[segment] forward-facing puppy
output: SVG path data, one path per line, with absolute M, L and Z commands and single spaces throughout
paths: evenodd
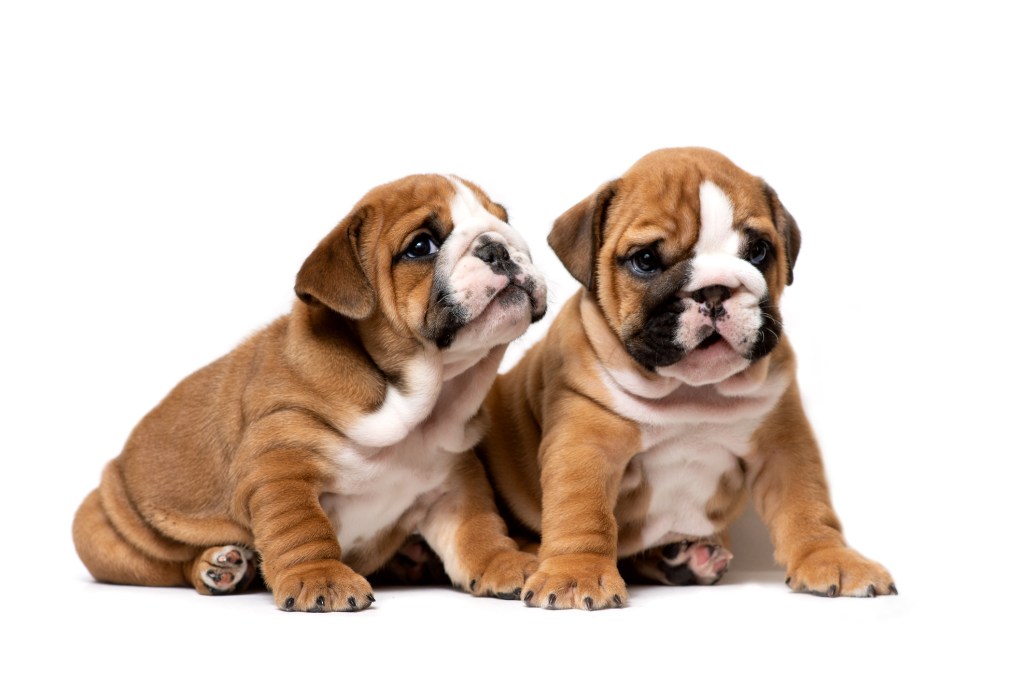
M 794 353 L 783 332 L 778 305 L 783 288 L 791 281 L 801 239 L 797 225 L 770 187 L 714 151 L 693 148 L 655 151 L 556 219 L 548 243 L 584 289 L 567 302 L 547 334 L 510 372 L 498 378 L 486 402 L 493 423 L 480 449 L 503 505 L 521 523 L 540 534 L 539 568 L 526 583 L 523 599 L 531 605 L 593 609 L 622 604 L 627 592 L 615 560 L 625 556 L 632 571 L 668 584 L 715 582 L 732 556 L 722 546 L 722 535 L 741 510 L 748 492 L 767 527 L 791 588 L 829 595 L 872 596 L 896 592 L 888 572 L 847 547 L 829 498 L 819 450 L 803 410 L 796 381 Z
M 255 549 L 265 582 L 280 609 L 304 611 L 360 610 L 374 601 L 366 575 L 383 565 L 412 533 L 419 533 L 440 556 L 453 583 L 475 594 L 515 598 L 536 561 L 509 538 L 482 468 L 471 450 L 486 428 L 481 405 L 507 346 L 546 312 L 546 289 L 519 234 L 508 226 L 506 211 L 471 183 L 450 176 L 414 175 L 371 190 L 309 256 L 297 274 L 294 309 L 220 359 L 183 380 L 133 431 L 122 453 L 105 467 L 99 488 L 86 497 L 76 516 L 72 533 L 80 557 L 95 578 L 105 582 L 160 586 L 191 585 L 204 594 L 237 591 L 252 577 Z

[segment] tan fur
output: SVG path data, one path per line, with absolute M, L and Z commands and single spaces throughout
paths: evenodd
M 86 498 L 76 516 L 72 533 L 79 556 L 96 579 L 105 582 L 157 586 L 192 585 L 203 594 L 211 592 L 200 576 L 219 555 L 221 544 L 256 548 L 264 578 L 280 608 L 311 611 L 353 610 L 367 607 L 373 599 L 370 584 L 362 577 L 383 565 L 412 531 L 455 533 L 449 556 L 461 572 L 452 579 L 476 594 L 511 595 L 537 563 L 532 556 L 517 551 L 496 511 L 483 469 L 470 451 L 457 456 L 440 486 L 421 497 L 392 525 L 353 548 L 342 548 L 320 497 L 337 489 L 337 453 L 350 445 L 345 429 L 382 406 L 390 382 L 401 384 L 412 361 L 431 351 L 419 328 L 430 300 L 432 268 L 427 262 L 396 265 L 394 260 L 430 214 L 448 222 L 453 183 L 441 176 L 413 176 L 371 190 L 310 256 L 297 276 L 294 308 L 228 354 L 184 379 L 133 431 L 120 455 L 106 466 L 100 487 Z M 489 385 L 505 347 L 500 345 L 454 381 Z M 481 427 L 482 414 L 473 414 L 464 422 L 467 434 Z M 446 416 L 431 414 L 427 424 Z
M 583 289 L 566 303 L 546 335 L 512 370 L 498 378 L 486 402 L 493 424 L 479 450 L 511 521 L 540 534 L 540 567 L 524 587 L 526 603 L 557 608 L 599 608 L 618 605 L 627 597 L 624 583 L 616 568 L 616 558 L 635 557 L 637 572 L 644 574 L 652 547 L 640 537 L 650 506 L 650 483 L 638 463 L 645 428 L 619 412 L 606 384 L 610 371 L 656 383 L 663 378 L 637 363 L 623 347 L 640 318 L 649 284 L 627 273 L 620 263 L 635 249 L 656 239 L 671 261 L 685 259 L 700 235 L 699 186 L 711 179 L 733 202 L 734 223 L 770 241 L 778 257 L 764 273 L 771 301 L 776 305 L 791 276 L 800 243 L 800 231 L 771 188 L 715 152 L 703 149 L 660 150 L 641 159 L 622 177 L 605 185 L 562 215 L 553 226 L 549 242 Z M 760 422 L 707 501 L 704 514 L 714 530 L 707 542 L 724 542 L 727 527 L 740 513 L 749 493 L 772 535 L 778 561 L 786 567 L 792 588 L 819 593 L 865 596 L 895 592 L 887 571 L 847 548 L 830 502 L 818 448 L 799 400 L 793 351 L 786 337 L 766 356 L 710 389 L 690 389 L 687 395 L 716 397 L 706 405 L 724 415 L 759 414 Z M 696 539 L 671 533 L 656 544 Z

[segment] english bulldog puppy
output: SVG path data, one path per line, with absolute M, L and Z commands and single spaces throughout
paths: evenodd
M 617 559 L 633 574 L 670 584 L 715 582 L 733 556 L 723 547 L 724 533 L 750 496 L 770 532 L 777 560 L 786 567 L 792 589 L 832 596 L 871 596 L 897 593 L 888 571 L 847 547 L 830 500 L 818 446 L 801 404 L 794 352 L 785 335 L 778 306 L 783 289 L 791 281 L 800 243 L 799 229 L 770 186 L 709 149 L 689 148 L 656 150 L 556 219 L 548 242 L 582 289 L 566 303 L 544 339 L 529 350 L 512 370 L 498 378 L 486 402 L 493 423 L 479 450 L 510 521 L 540 534 L 539 569 L 526 581 L 523 598 L 529 606 L 596 609 L 622 605 L 628 595 Z
M 507 211 L 471 182 L 448 176 L 418 174 L 372 189 L 309 255 L 296 276 L 294 308 L 223 357 L 181 381 L 135 428 L 120 455 L 106 466 L 98 489 L 87 495 L 74 520 L 73 535 L 78 554 L 95 579 L 103 582 L 158 586 L 191 585 L 203 594 L 222 594 L 243 589 L 258 565 L 279 609 L 310 612 L 362 610 L 375 601 L 365 576 L 385 564 L 412 534 L 422 537 L 441 559 L 451 582 L 474 594 L 518 599 L 525 578 L 536 566 L 535 556 L 518 551 L 497 511 L 484 470 L 472 450 L 486 428 L 482 405 L 507 346 L 546 312 L 546 289 L 522 237 L 507 224 Z

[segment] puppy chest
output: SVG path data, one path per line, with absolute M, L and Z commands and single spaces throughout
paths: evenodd
M 394 446 L 378 449 L 366 449 L 349 446 L 341 448 L 335 453 L 336 475 L 334 485 L 321 496 L 321 504 L 332 523 L 344 552 L 373 540 L 380 531 L 390 529 L 401 520 L 404 525 L 414 526 L 428 507 L 430 494 L 443 486 L 454 464 L 456 455 L 425 441 L 418 429 Z
M 710 536 L 721 530 L 722 523 L 721 512 L 743 494 L 744 470 L 740 457 L 748 451 L 750 429 L 701 424 L 668 431 L 662 430 L 652 438 L 649 448 L 632 459 L 623 477 L 620 499 L 643 500 L 642 504 L 622 505 L 619 515 L 619 527 L 628 529 L 621 544 L 634 545 L 628 549 L 636 551 L 673 540 L 678 536 Z

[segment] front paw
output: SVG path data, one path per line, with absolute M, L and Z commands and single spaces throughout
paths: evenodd
M 479 575 L 469 581 L 468 590 L 473 594 L 479 596 L 489 596 L 505 599 L 520 599 L 525 581 L 538 569 L 538 561 L 535 555 L 520 551 L 509 550 L 496 553 Z
M 625 584 L 617 569 L 615 559 L 592 554 L 568 554 L 545 559 L 534 574 L 527 580 L 523 600 L 529 606 L 540 606 L 551 609 L 573 608 L 591 610 L 622 606 L 628 597 Z
M 841 547 L 815 551 L 789 567 L 786 583 L 794 590 L 808 592 L 821 596 L 874 597 L 880 595 L 898 594 L 891 575 L 879 564 L 869 560 L 850 548 Z
M 281 572 L 271 587 L 277 607 L 286 611 L 325 612 L 332 611 L 357 611 L 367 608 L 375 601 L 370 584 L 360 575 L 338 560 L 323 560 L 300 564 Z

